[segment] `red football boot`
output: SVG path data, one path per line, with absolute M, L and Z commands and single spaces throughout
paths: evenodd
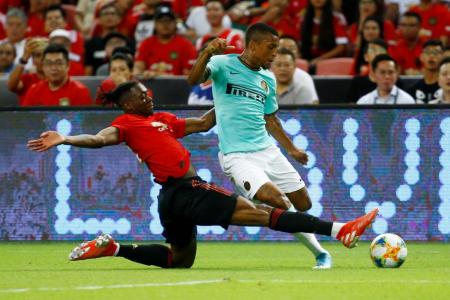
M 73 249 L 69 255 L 69 260 L 73 261 L 80 260 L 90 259 L 102 257 L 115 255 L 118 249 L 118 245 L 109 234 L 102 234 L 95 239 L 87 242 L 82 243 Z
M 345 247 L 350 248 L 355 247 L 358 241 L 360 236 L 364 233 L 365 229 L 371 225 L 375 219 L 378 213 L 378 208 L 376 208 L 367 214 L 345 224 L 340 230 L 336 237 L 339 240 L 343 243 Z

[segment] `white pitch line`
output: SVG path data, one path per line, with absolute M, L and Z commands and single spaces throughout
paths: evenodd
M 30 288 L 4 289 L 0 289 L 0 293 L 20 293 L 38 291 L 56 291 L 79 290 L 90 290 L 113 289 L 131 288 L 150 287 L 175 286 L 190 286 L 195 285 L 210 284 L 221 283 L 226 281 L 226 279 L 216 279 L 214 280 L 192 281 L 170 282 L 155 283 L 133 284 L 126 284 L 98 286 L 83 286 L 63 288 L 52 287 Z
M 387 284 L 391 283 L 400 284 L 439 284 L 450 285 L 450 280 L 378 280 L 376 279 L 370 280 L 319 280 L 321 279 L 315 280 L 308 280 L 310 279 L 302 280 L 303 279 L 297 280 L 294 279 L 292 280 L 275 279 L 271 280 L 253 280 L 241 279 L 239 280 L 229 280 L 231 281 L 245 283 L 256 283 L 254 282 L 263 283 L 311 283 L 340 284 L 351 284 L 374 283 L 372 284 L 380 283 Z
M 63 288 L 52 287 L 30 288 L 4 289 L 0 291 L 0 293 L 21 293 L 39 291 L 43 292 L 54 291 L 67 291 L 72 290 L 76 291 L 83 290 L 120 289 L 151 287 L 156 287 L 187 286 L 208 284 L 227 283 L 235 282 L 236 283 L 262 283 L 268 284 L 272 283 L 311 284 L 359 284 L 363 283 L 384 284 L 415 284 L 419 285 L 424 284 L 437 284 L 450 285 L 450 280 L 383 280 L 385 281 L 377 280 L 346 280 L 348 281 L 340 280 L 285 280 L 279 279 L 267 280 L 245 279 L 232 279 L 224 278 L 220 279 L 191 281 L 171 282 L 154 283 L 132 284 L 105 285 L 93 286 L 83 286 Z

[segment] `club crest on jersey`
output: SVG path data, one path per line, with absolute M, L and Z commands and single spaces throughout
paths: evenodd
M 436 17 L 430 17 L 428 21 L 429 25 L 434 26 L 436 25 L 438 21 Z
M 160 122 L 154 121 L 156 122 L 151 122 L 151 126 L 159 129 L 157 130 L 159 131 L 164 131 L 169 129 L 168 125 Z
M 267 94 L 268 92 L 268 86 L 266 82 L 267 81 L 262 80 L 260 84 L 263 89 L 264 89 Z

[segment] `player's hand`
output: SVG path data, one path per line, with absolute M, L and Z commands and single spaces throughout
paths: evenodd
M 38 152 L 43 152 L 53 147 L 61 144 L 65 142 L 65 137 L 59 133 L 54 131 L 49 131 L 42 133 L 39 139 L 33 140 L 29 140 L 27 144 L 27 146 L 30 150 Z
M 216 38 L 208 44 L 208 45 L 205 49 L 206 52 L 212 55 L 221 54 L 225 52 L 226 50 L 230 50 L 235 49 L 235 48 L 236 47 L 227 45 L 227 41 L 224 39 L 220 38 Z
M 306 165 L 308 162 L 308 156 L 304 150 L 302 150 L 296 149 L 296 150 L 289 152 L 289 155 L 295 159 L 297 161 L 304 165 Z

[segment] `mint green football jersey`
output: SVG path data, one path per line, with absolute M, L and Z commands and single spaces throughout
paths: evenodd
M 262 69 L 255 71 L 244 65 L 239 59 L 237 54 L 212 56 L 206 67 L 210 70 L 210 78 L 212 81 L 212 87 L 216 117 L 216 121 L 218 128 L 219 145 L 220 151 L 224 154 L 239 152 L 252 152 L 262 150 L 273 144 L 266 130 L 264 116 L 266 114 L 272 114 L 278 110 L 278 106 L 276 98 L 276 81 L 273 73 L 268 70 Z

